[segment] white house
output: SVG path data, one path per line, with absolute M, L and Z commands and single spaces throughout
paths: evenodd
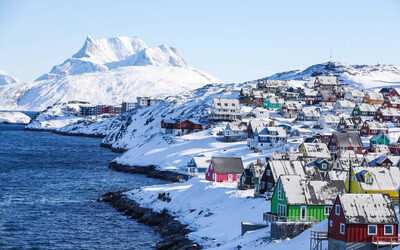
M 321 128 L 327 129 L 329 128 L 336 129 L 340 121 L 340 117 L 336 115 L 328 114 L 324 115 L 321 115 L 317 123 Z
M 342 113 L 346 113 L 350 114 L 353 110 L 355 106 L 355 103 L 351 101 L 345 100 L 338 100 L 333 107 L 332 111 L 336 113 L 337 114 Z
M 247 123 L 243 122 L 228 122 L 223 132 L 225 142 L 244 141 L 247 139 Z
M 211 112 L 210 119 L 216 121 L 233 121 L 240 120 L 241 118 L 241 113 L 239 101 L 238 99 L 216 98 L 213 99 L 213 100 Z

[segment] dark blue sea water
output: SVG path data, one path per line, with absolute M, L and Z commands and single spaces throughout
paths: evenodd
M 99 147 L 101 139 L 63 136 L 49 133 L 26 131 L 22 130 L 23 126 L 9 125 L 0 125 L 0 249 L 14 248 L 19 249 L 150 249 L 160 237 L 151 228 L 138 223 L 115 211 L 110 205 L 93 201 L 101 196 L 103 192 L 134 188 L 140 186 L 161 183 L 161 181 L 147 178 L 143 176 L 121 173 L 108 169 L 108 163 L 118 155 L 106 149 Z

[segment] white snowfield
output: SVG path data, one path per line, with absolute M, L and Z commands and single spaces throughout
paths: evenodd
M 74 100 L 87 101 L 93 104 L 110 104 L 115 105 L 120 104 L 124 101 L 135 102 L 137 96 L 150 96 L 157 97 L 175 95 L 183 91 L 192 90 L 210 83 L 222 82 L 216 78 L 200 70 L 190 67 L 179 53 L 177 49 L 163 45 L 156 47 L 149 47 L 139 38 L 118 37 L 98 40 L 88 37 L 82 49 L 62 64 L 54 66 L 49 73 L 43 75 L 35 81 L 26 82 L 14 81 L 6 74 L 0 74 L 0 109 L 42 110 L 49 106 L 59 102 L 66 102 Z M 8 78 L 2 81 L 2 76 Z
M 20 112 L 4 112 L 0 111 L 0 124 L 4 123 L 9 124 L 27 124 L 30 122 L 31 118 L 28 116 Z
M 252 197 L 254 190 L 238 190 L 235 183 L 214 183 L 198 178 L 194 178 L 184 183 L 159 185 L 144 187 L 127 192 L 128 197 L 136 201 L 143 207 L 150 208 L 158 212 L 167 209 L 169 213 L 177 218 L 181 223 L 189 225 L 189 229 L 194 231 L 189 234 L 189 238 L 200 244 L 207 249 L 217 248 L 228 249 L 238 249 L 238 245 L 245 249 L 254 249 L 258 248 L 271 249 L 309 249 L 309 240 L 310 230 L 305 231 L 300 235 L 293 239 L 279 242 L 271 242 L 267 239 L 269 228 L 265 228 L 252 232 L 248 232 L 241 236 L 241 221 L 259 224 L 266 224 L 262 220 L 262 214 L 269 211 L 270 207 L 270 202 L 263 199 L 256 199 Z M 327 224 L 325 220 L 311 230 L 327 230 Z M 164 193 L 172 200 L 169 202 L 160 200 L 157 195 Z

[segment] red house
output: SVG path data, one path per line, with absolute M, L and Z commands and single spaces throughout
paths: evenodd
M 365 136 L 374 135 L 379 133 L 383 133 L 388 134 L 388 129 L 385 123 L 383 123 L 375 121 L 365 121 L 362 126 L 360 132 L 361 135 L 367 135 Z
M 362 152 L 363 145 L 359 134 L 357 133 L 333 133 L 328 144 L 329 151 L 330 150 L 334 152 L 337 151 L 342 151 L 349 150 L 353 151 L 357 154 L 361 154 Z
M 385 121 L 385 122 L 387 121 L 398 122 L 400 119 L 400 111 L 394 108 L 384 108 L 380 107 L 376 112 L 374 116 L 375 119 L 382 122 Z
M 206 174 L 205 179 L 209 181 L 220 182 L 228 181 L 235 182 L 240 179 L 240 175 L 242 174 L 244 168 L 241 158 L 233 157 L 213 157 L 210 162 L 210 164 Z
M 393 108 L 400 109 L 400 97 L 396 96 L 394 97 L 386 97 L 382 105 L 385 108 Z
M 374 246 L 372 242 L 389 243 L 392 241 L 394 245 L 398 244 L 398 220 L 396 214 L 389 197 L 383 194 L 345 194 L 338 195 L 328 218 L 328 230 L 329 244 L 328 249 L 368 249 Z
M 385 97 L 400 97 L 400 89 L 396 88 L 394 88 L 390 90 L 389 93 L 386 94 Z
M 183 135 L 195 132 L 201 131 L 203 128 L 201 124 L 198 124 L 193 122 L 189 120 L 185 120 L 180 122 L 174 121 L 176 120 L 163 119 L 161 122 L 161 127 L 164 133 L 167 134 L 172 133 L 176 135 Z

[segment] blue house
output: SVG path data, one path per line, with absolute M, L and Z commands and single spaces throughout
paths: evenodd
M 255 131 L 253 136 L 253 140 L 249 141 L 248 140 L 250 148 L 252 148 L 256 150 L 261 150 L 270 149 L 287 143 L 287 134 L 285 128 L 281 127 L 257 127 Z

